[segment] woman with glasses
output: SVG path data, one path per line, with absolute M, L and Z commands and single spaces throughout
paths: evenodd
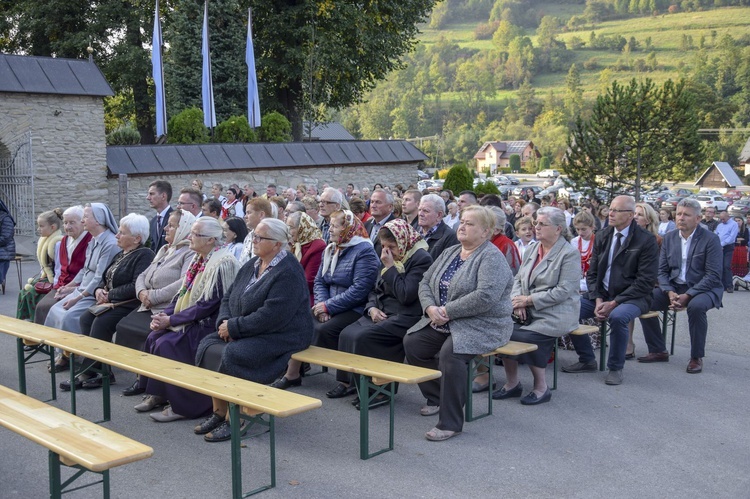
M 190 249 L 195 253 L 179 289 L 169 305 L 162 311 L 151 316 L 150 332 L 144 348 L 146 352 L 193 365 L 199 343 L 205 337 L 214 332 L 220 304 L 222 299 L 234 281 L 240 265 L 229 249 L 223 246 L 223 230 L 218 220 L 208 217 L 202 217 L 193 223 L 188 236 Z M 159 422 L 167 422 L 185 418 L 197 418 L 209 412 L 211 408 L 210 397 L 141 376 L 139 380 L 139 389 L 147 394 L 142 403 L 135 406 L 136 411 L 146 412 L 170 402 L 162 411 L 151 414 L 151 418 Z
M 229 375 L 268 385 L 285 369 L 292 354 L 308 347 L 313 336 L 313 322 L 309 306 L 309 295 L 303 269 L 293 254 L 288 252 L 289 233 L 283 221 L 268 218 L 260 222 L 253 233 L 254 257 L 242 267 L 232 285 L 222 300 L 217 322 L 218 330 L 204 338 L 200 343 L 196 357 L 196 364 Z M 217 442 L 231 439 L 231 430 L 228 419 L 228 403 L 214 398 L 212 414 L 193 430 L 209 442 Z
M 526 253 L 513 285 L 512 302 L 515 323 L 511 340 L 538 345 L 538 350 L 516 357 L 502 359 L 506 375 L 506 383 L 492 394 L 493 399 L 505 399 L 523 396 L 523 389 L 518 377 L 518 363 L 528 364 L 534 379 L 534 389 L 521 399 L 522 405 L 535 405 L 547 402 L 551 399 L 551 393 L 546 383 L 545 370 L 557 338 L 566 335 L 577 328 L 580 308 L 579 285 L 581 273 L 580 254 L 568 243 L 569 237 L 566 218 L 562 210 L 552 207 L 545 207 L 538 210 L 535 225 L 537 240 Z

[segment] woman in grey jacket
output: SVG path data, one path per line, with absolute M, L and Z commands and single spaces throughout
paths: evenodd
M 547 402 L 551 399 L 551 393 L 546 383 L 545 372 L 554 344 L 558 337 L 565 335 L 577 328 L 580 308 L 579 284 L 581 276 L 580 255 L 567 241 L 568 236 L 566 220 L 563 210 L 552 207 L 544 207 L 538 211 L 535 223 L 536 240 L 527 251 L 514 281 L 512 303 L 517 320 L 510 340 L 539 345 L 537 350 L 517 357 L 504 359 L 503 363 L 506 374 L 506 384 L 493 393 L 493 399 L 522 397 L 522 386 L 518 378 L 518 362 L 528 364 L 534 377 L 534 389 L 521 399 L 523 405 L 534 405 Z
M 404 341 L 407 360 L 410 364 L 443 371 L 442 378 L 419 384 L 427 403 L 419 412 L 425 416 L 439 414 L 438 424 L 425 435 L 428 440 L 440 442 L 462 432 L 464 406 L 468 373 L 467 364 L 477 355 L 491 351 L 507 343 L 513 331 L 510 296 L 513 279 L 511 271 L 503 254 L 490 242 L 495 227 L 495 216 L 487 207 L 471 206 L 462 210 L 457 235 L 460 245 L 447 249 L 426 272 L 419 288 L 420 301 L 424 311 L 424 317 L 408 331 Z

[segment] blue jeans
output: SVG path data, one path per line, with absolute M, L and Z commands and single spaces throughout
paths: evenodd
M 611 370 L 622 370 L 625 363 L 625 357 L 629 335 L 628 324 L 642 313 L 640 308 L 632 304 L 624 303 L 615 307 L 610 314 L 608 319 L 611 341 L 607 366 Z M 571 339 L 579 356 L 579 362 L 588 363 L 596 360 L 592 345 L 588 335 L 571 335 Z M 581 298 L 580 320 L 594 317 L 595 302 L 586 298 Z M 604 336 L 600 341 L 607 341 Z

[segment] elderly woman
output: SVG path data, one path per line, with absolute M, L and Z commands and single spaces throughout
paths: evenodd
M 451 202 L 447 204 L 448 215 L 444 217 L 443 222 L 451 228 L 455 230 L 457 228 L 459 220 L 458 207 L 457 203 Z
M 322 239 L 322 233 L 310 216 L 303 212 L 294 212 L 288 216 L 286 222 L 290 235 L 290 246 L 303 268 L 308 285 L 310 296 L 310 306 L 314 305 L 314 281 L 319 269 L 322 259 L 322 254 L 326 247 L 325 243 Z M 285 374 L 270 385 L 273 387 L 283 389 L 301 385 L 302 363 L 294 360 L 290 360 Z
M 428 245 L 411 225 L 403 219 L 392 219 L 383 226 L 378 233 L 382 247 L 381 258 L 382 267 L 379 278 L 365 306 L 365 316 L 345 328 L 340 334 L 338 347 L 340 351 L 402 363 L 404 359 L 403 337 L 408 329 L 418 322 L 422 314 L 418 293 L 419 284 L 432 262 L 432 258 L 428 251 Z M 388 398 L 382 396 L 373 400 L 371 408 L 388 403 Z
M 59 277 L 59 268 L 55 263 L 55 250 L 62 237 L 62 219 L 63 211 L 58 209 L 41 213 L 37 219 L 39 239 L 37 245 L 37 259 L 41 267 L 38 276 L 31 278 L 19 293 L 16 318 L 34 320 L 36 304 L 53 288 Z M 46 290 L 37 291 L 37 285 L 46 286 Z M 54 268 L 58 269 L 57 274 Z
M 505 257 L 513 275 L 516 275 L 521 264 L 521 260 L 518 248 L 511 239 L 507 237 L 505 233 L 506 221 L 506 214 L 501 208 L 494 206 L 490 208 L 495 216 L 495 227 L 491 241 L 501 252 Z
M 91 234 L 92 239 L 87 248 L 85 261 L 83 267 L 67 287 L 73 289 L 69 294 L 51 307 L 44 323 L 46 326 L 81 334 L 80 318 L 89 308 L 96 303 L 95 291 L 102 283 L 105 271 L 119 251 L 116 235 L 118 227 L 113 215 L 107 206 L 101 203 L 91 203 L 84 208 L 83 223 L 84 229 Z M 56 370 L 65 370 L 68 360 L 61 357 L 56 360 Z
M 242 218 L 234 217 L 229 217 L 224 222 L 223 227 L 223 231 L 225 243 L 230 251 L 238 261 L 241 257 L 244 241 L 248 234 L 247 226 L 245 222 Z
M 425 416 L 439 414 L 438 424 L 424 436 L 430 441 L 443 441 L 461 432 L 463 424 L 463 406 L 465 402 L 469 362 L 477 355 L 491 351 L 507 343 L 513 330 L 511 315 L 512 308 L 510 299 L 513 277 L 505 258 L 490 241 L 495 228 L 495 216 L 487 207 L 470 206 L 463 209 L 457 235 L 460 244 L 445 250 L 424 275 L 419 288 L 419 296 L 425 317 L 408 330 L 403 342 L 409 364 L 442 370 L 442 378 L 419 384 L 427 403 L 419 412 Z
M 129 214 L 121 219 L 119 228 L 116 235 L 117 245 L 122 251 L 117 254 L 104 272 L 103 279 L 95 290 L 96 305 L 110 305 L 102 312 L 94 312 L 93 307 L 82 314 L 79 321 L 82 334 L 106 341 L 111 341 L 118 322 L 138 306 L 135 285 L 138 276 L 147 268 L 153 257 L 153 252 L 143 245 L 149 236 L 149 222 L 146 217 L 136 214 Z M 100 374 L 95 375 L 86 369 L 92 366 L 101 370 L 102 363 L 85 361 L 83 372 L 76 377 L 76 388 L 94 389 L 102 387 L 102 378 Z M 70 380 L 64 380 L 59 387 L 65 391 L 70 390 Z M 110 375 L 113 382 L 115 378 Z
M 315 332 L 313 344 L 334 350 L 338 349 L 340 332 L 345 328 L 356 321 L 362 316 L 365 305 L 377 279 L 379 268 L 378 257 L 362 223 L 351 211 L 341 210 L 331 214 L 330 242 L 325 250 L 322 263 L 314 284 L 314 304 L 312 311 L 316 320 L 314 326 Z M 340 398 L 355 393 L 356 387 L 350 383 L 349 374 L 341 370 L 336 375 L 339 385 L 325 394 L 330 398 Z
M 579 282 L 581 273 L 579 252 L 568 243 L 567 220 L 562 210 L 552 207 L 545 207 L 538 210 L 535 223 L 537 240 L 526 254 L 513 285 L 512 300 L 515 322 L 511 340 L 535 344 L 539 349 L 518 357 L 502 359 L 506 375 L 506 384 L 493 393 L 493 399 L 504 399 L 521 396 L 523 389 L 518 377 L 518 362 L 528 364 L 534 379 L 534 389 L 521 399 L 522 405 L 534 405 L 548 402 L 551 398 L 551 393 L 546 383 L 545 369 L 557 338 L 566 335 L 577 328 L 580 308 Z
M 239 269 L 239 263 L 228 248 L 223 245 L 223 231 L 219 222 L 209 217 L 202 217 L 193 223 L 188 232 L 189 248 L 192 257 L 177 290 L 168 306 L 151 317 L 150 331 L 143 350 L 149 353 L 190 364 L 194 363 L 197 350 L 201 340 L 215 331 L 215 326 L 221 301 L 234 281 Z M 141 403 L 133 407 L 140 412 L 147 412 L 168 402 L 169 406 L 149 416 L 157 422 L 168 422 L 186 418 L 195 418 L 206 415 L 211 410 L 211 401 L 209 397 L 155 380 L 142 377 L 138 380 L 139 392 L 148 394 Z
M 140 303 L 137 309 L 131 312 L 116 325 L 115 343 L 141 351 L 151 328 L 152 315 L 162 312 L 170 303 L 179 290 L 182 282 L 182 278 L 186 275 L 195 252 L 190 247 L 188 237 L 195 218 L 190 212 L 178 209 L 171 212 L 165 231 L 165 245 L 160 248 L 148 268 L 138 276 L 135 286 L 137 297 Z M 130 387 L 124 390 L 123 395 L 129 396 L 141 393 L 137 379 Z
M 49 311 L 52 306 L 72 292 L 77 287 L 72 281 L 84 265 L 88 244 L 92 238 L 91 234 L 84 230 L 83 220 L 84 208 L 80 206 L 71 206 L 63 212 L 63 227 L 65 234 L 55 248 L 55 275 L 59 274 L 56 282 L 53 286 L 53 290 L 46 294 L 37 305 L 35 311 L 34 322 L 38 324 L 44 324 Z
M 195 362 L 204 367 L 216 367 L 215 359 L 220 354 L 219 372 L 267 385 L 285 368 L 292 354 L 308 347 L 313 336 L 313 321 L 309 306 L 309 292 L 302 267 L 295 257 L 287 251 L 289 240 L 287 226 L 278 219 L 263 219 L 254 230 L 254 258 L 244 265 L 222 300 L 217 322 L 218 331 L 205 337 L 200 343 Z M 225 401 L 213 399 L 213 414 L 194 429 L 197 434 L 204 434 L 205 441 L 216 442 L 231 439 L 231 430 L 228 419 L 228 406 Z

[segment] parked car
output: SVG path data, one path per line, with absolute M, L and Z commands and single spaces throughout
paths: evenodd
M 675 195 L 675 193 L 668 191 L 661 191 L 659 192 L 654 192 L 648 193 L 644 196 L 643 200 L 658 210 L 663 202 L 665 200 Z
M 513 195 L 518 196 L 519 196 L 525 191 L 528 189 L 533 189 L 535 193 L 537 196 L 539 192 L 543 190 L 543 188 L 539 186 L 519 186 L 513 189 Z
M 502 198 L 502 199 L 507 200 L 509 195 L 510 195 L 513 190 L 513 186 L 511 185 L 500 185 L 502 186 L 498 186 L 498 189 Z
M 510 180 L 512 186 L 513 185 L 518 185 L 520 184 L 520 180 L 517 178 L 511 175 L 506 175 L 506 178 Z
M 727 210 L 729 203 L 720 195 L 703 195 L 701 192 L 696 198 L 700 204 L 703 211 L 708 207 L 714 207 L 718 212 Z
M 738 216 L 747 217 L 750 210 L 750 199 L 746 198 L 744 199 L 740 199 L 734 202 L 727 210 L 730 216 Z
M 742 198 L 743 193 L 735 189 L 734 190 L 730 190 L 725 193 L 724 196 L 725 198 L 733 200 L 737 200 Z
M 432 178 L 431 177 L 431 175 L 421 170 L 417 170 L 418 179 L 423 180 Z
M 556 178 L 560 175 L 559 171 L 552 169 L 546 169 L 539 172 L 535 175 L 539 178 Z
M 672 191 L 675 195 L 679 196 L 688 197 L 692 196 L 694 193 L 691 191 L 687 189 L 681 188 L 677 189 L 673 189 Z
M 706 195 L 721 196 L 721 194 L 719 191 L 712 189 L 705 188 L 701 188 L 698 193 L 698 195 L 704 196 Z
M 512 183 L 510 179 L 506 176 L 502 175 L 493 175 L 492 180 L 498 185 L 511 185 Z
M 672 212 L 676 211 L 677 206 L 680 201 L 686 197 L 684 196 L 672 196 L 663 201 L 661 205 L 661 209 L 664 209 L 668 211 L 672 211 Z

